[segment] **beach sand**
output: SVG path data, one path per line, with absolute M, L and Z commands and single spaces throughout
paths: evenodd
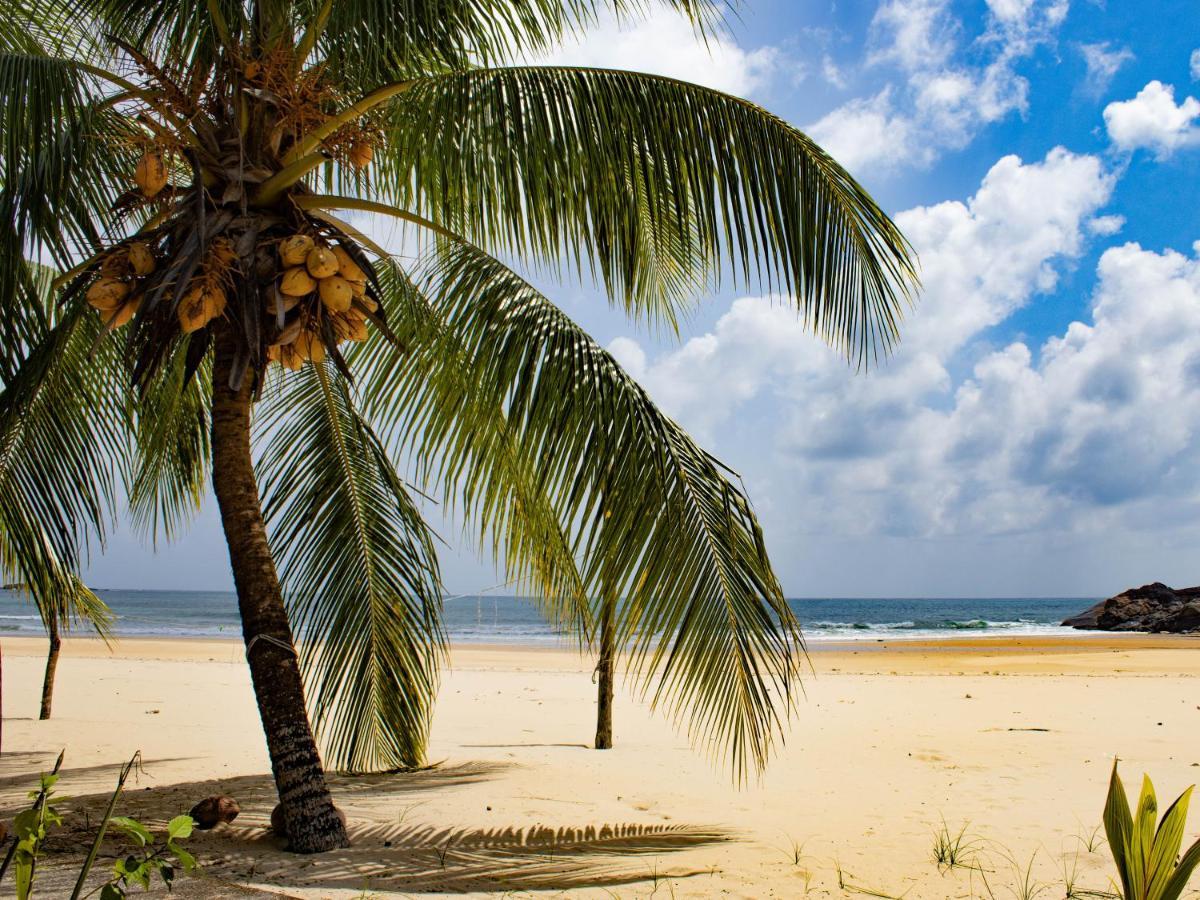
M 569 650 L 455 645 L 441 692 L 428 756 L 438 766 L 415 774 L 331 779 L 337 803 L 348 815 L 354 847 L 308 859 L 283 853 L 265 828 L 273 802 L 265 750 L 239 642 L 123 639 L 112 654 L 95 640 L 68 639 L 60 665 L 52 721 L 36 722 L 44 641 L 3 639 L 3 754 L 0 758 L 0 815 L 7 820 L 64 746 L 63 810 L 98 815 L 122 762 L 141 749 L 145 768 L 120 803 L 119 812 L 160 823 L 216 790 L 235 795 L 244 810 L 236 822 L 190 841 L 208 877 L 178 885 L 176 896 L 237 896 L 233 882 L 297 897 L 407 896 L 421 893 L 657 897 L 901 896 L 919 898 L 1006 896 L 1025 876 L 1050 886 L 1041 897 L 1063 897 L 1065 872 L 1076 871 L 1078 887 L 1105 890 L 1113 873 L 1106 847 L 1093 841 L 1114 755 L 1132 787 L 1150 772 L 1164 806 L 1200 775 L 1200 642 L 1192 637 L 1083 636 L 1059 638 L 978 638 L 935 642 L 868 642 L 814 647 L 806 691 L 784 746 L 761 779 L 739 790 L 719 762 L 692 748 L 686 736 L 623 690 L 615 705 L 615 750 L 588 750 L 594 727 L 592 662 Z M 931 857 L 935 834 L 944 822 L 972 842 L 975 865 L 941 872 Z M 60 851 L 48 858 L 44 896 L 57 896 L 71 859 Z M 1188 824 L 1189 841 L 1200 832 L 1199 810 Z

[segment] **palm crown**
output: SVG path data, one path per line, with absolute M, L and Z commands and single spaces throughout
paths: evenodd
M 421 760 L 442 648 L 436 543 L 393 460 L 410 459 L 413 481 L 459 512 L 556 617 L 589 637 L 598 596 L 618 596 L 615 628 L 648 695 L 729 756 L 737 773 L 763 764 L 791 706 L 803 648 L 748 501 L 729 472 L 664 415 L 612 357 L 503 260 L 595 281 L 636 320 L 674 325 L 696 296 L 726 279 L 791 296 L 811 330 L 862 362 L 888 347 L 915 277 L 906 242 L 857 182 L 804 135 L 749 102 L 667 78 L 624 72 L 509 64 L 551 45 L 598 13 L 593 0 L 207 0 L 5 0 L 0 55 L 2 182 L 0 416 L 0 534 L 6 560 L 76 566 L 90 534 L 102 537 L 123 488 L 135 523 L 148 534 L 173 535 L 193 510 L 210 470 L 229 543 L 256 691 L 294 848 L 313 851 L 342 842 L 304 717 L 299 668 L 332 765 L 357 770 L 410 765 Z M 348 221 L 356 210 L 394 216 L 421 237 L 416 258 L 394 258 Z M 702 34 L 716 22 L 708 0 L 673 0 Z M 637 13 L 640 0 L 608 0 L 616 14 Z M 251 470 L 250 411 L 255 402 L 256 467 Z M 284 614 L 274 564 L 278 561 L 291 618 Z M 297 668 L 290 627 L 305 635 Z

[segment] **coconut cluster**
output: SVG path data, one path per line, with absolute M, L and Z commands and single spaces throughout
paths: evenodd
M 365 341 L 368 335 L 366 313 L 375 311 L 377 304 L 366 295 L 367 275 L 346 250 L 339 246 L 327 246 L 306 234 L 294 234 L 281 241 L 278 252 L 283 269 L 278 282 L 276 299 L 267 307 L 269 312 L 278 313 L 280 309 L 285 313 L 316 296 L 320 305 L 295 318 L 268 349 L 268 358 L 296 371 L 305 361 L 321 362 L 325 357 L 325 343 L 320 333 L 322 321 L 327 321 L 336 339 L 355 342 Z
M 88 289 L 86 299 L 90 306 L 98 310 L 107 328 L 111 330 L 127 324 L 139 308 L 142 297 L 142 285 L 145 278 L 155 271 L 156 265 L 154 254 L 146 243 L 134 242 L 119 248 L 108 254 L 101 263 L 99 276 Z
M 227 304 L 226 288 L 229 282 L 229 271 L 236 258 L 236 252 L 231 242 L 224 238 L 217 238 L 211 243 L 199 274 L 190 282 L 177 307 L 177 315 L 183 334 L 191 333 L 204 327 L 224 312 Z

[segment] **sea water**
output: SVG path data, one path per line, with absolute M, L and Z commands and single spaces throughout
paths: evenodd
M 1058 625 L 1062 620 L 1091 606 L 1096 598 L 802 598 L 789 600 L 809 641 L 889 638 L 922 638 L 998 634 L 1013 635 L 1075 633 Z M 235 596 L 228 592 L 99 590 L 98 594 L 115 613 L 115 633 L 127 636 L 192 637 L 241 637 Z M 551 627 L 533 599 L 490 595 L 452 597 L 445 601 L 444 620 L 450 641 L 470 643 L 558 643 L 568 639 Z M 17 592 L 0 591 L 0 633 L 41 634 L 41 624 L 28 598 Z

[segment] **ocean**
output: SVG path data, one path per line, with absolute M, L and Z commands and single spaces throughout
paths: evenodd
M 1058 625 L 1064 618 L 1083 611 L 1099 598 L 805 598 L 789 600 L 810 643 L 824 640 L 922 638 L 991 634 L 1015 635 L 1077 633 Z M 173 637 L 240 637 L 235 595 L 226 592 L 98 590 L 98 594 L 116 614 L 115 630 L 118 635 Z M 444 619 L 452 643 L 558 643 L 569 639 L 555 632 L 542 618 L 535 603 L 529 599 L 500 596 L 464 596 L 447 599 Z M 14 592 L 0 591 L 0 634 L 39 634 L 42 626 L 27 599 Z

